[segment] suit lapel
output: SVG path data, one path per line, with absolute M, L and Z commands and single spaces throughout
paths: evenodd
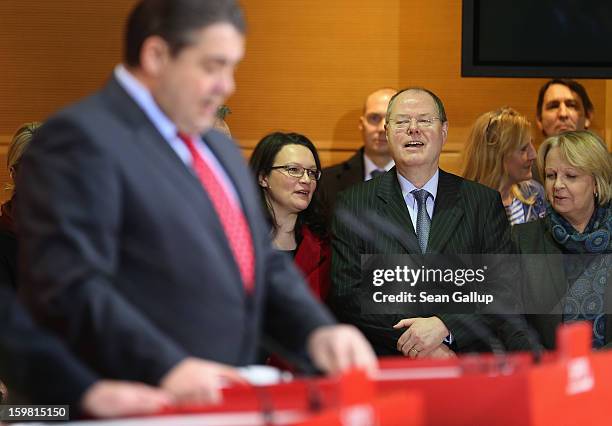
M 115 79 L 111 78 L 104 91 L 105 98 L 110 104 L 111 110 L 116 111 L 118 116 L 125 121 L 127 126 L 135 131 L 133 135 L 137 146 L 144 148 L 137 151 L 144 157 L 148 157 L 158 170 L 161 175 L 168 179 L 176 181 L 176 185 L 181 187 L 181 191 L 176 191 L 183 194 L 188 204 L 201 209 L 202 205 L 197 204 L 196 200 L 204 202 L 207 209 L 212 208 L 212 205 L 207 198 L 199 180 L 177 155 L 146 115 L 135 102 L 124 90 Z
M 344 163 L 344 167 L 345 173 L 343 179 L 345 181 L 348 183 L 357 182 L 361 182 L 365 179 L 364 172 L 364 161 L 363 157 L 364 153 L 364 149 L 362 147 L 357 153 Z
M 388 219 L 405 231 L 403 235 L 395 237 L 408 253 L 420 252 L 416 235 L 405 201 L 402 195 L 395 168 L 394 168 L 381 177 L 376 193 L 381 203 L 377 213 L 382 217 Z
M 463 207 L 461 204 L 461 179 L 445 172 L 440 169 L 438 187 L 429 238 L 427 252 L 432 253 L 439 253 L 443 251 L 450 238 L 464 213 Z
M 144 155 L 150 156 L 155 163 L 164 168 L 164 173 L 171 179 L 176 180 L 190 200 L 190 204 L 194 205 L 192 197 L 198 193 L 197 199 L 201 198 L 204 194 L 202 186 L 199 180 L 187 166 L 182 161 L 172 149 L 168 143 L 151 124 L 147 122 L 147 124 L 139 128 L 137 132 L 138 142 L 141 146 L 146 147 L 143 151 Z
M 111 103 L 111 107 L 134 131 L 135 143 L 143 148 L 137 150 L 144 158 L 148 158 L 150 163 L 160 174 L 162 179 L 169 181 L 177 188 L 176 195 L 184 199 L 184 206 L 195 210 L 195 217 L 199 218 L 204 225 L 208 237 L 212 237 L 221 244 L 221 248 L 229 258 L 233 259 L 233 254 L 219 218 L 211 201 L 198 178 L 182 161 L 159 132 L 147 116 L 117 82 L 113 77 L 103 91 L 107 101 Z M 244 291 L 238 269 L 236 268 L 236 286 L 242 293 Z M 233 177 L 228 173 L 238 191 L 239 187 Z M 218 157 L 219 162 L 226 168 L 226 163 Z M 216 225 L 210 227 L 211 223 Z
M 254 180 L 248 172 L 248 168 L 241 155 L 231 140 L 224 137 L 213 131 L 211 131 L 202 137 L 203 140 L 211 150 L 219 162 L 223 167 L 225 172 L 232 183 L 235 189 L 253 233 L 254 210 L 250 207 L 260 204 L 256 196 L 257 192 L 254 186 Z
M 255 291 L 263 290 L 256 283 L 261 283 L 264 278 L 263 273 L 262 253 L 266 252 L 264 245 L 269 244 L 269 229 L 264 226 L 254 226 L 254 224 L 263 223 L 259 211 L 261 202 L 258 197 L 259 193 L 255 183 L 255 178 L 251 176 L 247 165 L 233 141 L 215 131 L 210 131 L 201 137 L 214 154 L 224 170 L 234 187 L 249 225 L 254 247 L 255 265 Z

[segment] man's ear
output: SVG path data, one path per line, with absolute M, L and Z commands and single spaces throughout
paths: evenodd
M 162 72 L 170 56 L 169 46 L 165 40 L 158 36 L 151 36 L 146 38 L 141 48 L 140 55 L 140 65 L 144 72 L 149 75 L 156 76 Z
M 446 143 L 448 135 L 448 121 L 445 121 L 442 125 L 443 142 L 441 143 L 444 145 Z
M 586 115 L 585 114 L 585 118 L 584 127 L 587 131 L 590 126 L 591 122 L 591 118 L 590 114 Z
M 363 132 L 364 126 L 363 122 L 364 124 L 365 117 L 361 115 L 358 121 L 358 129 L 361 133 L 362 130 Z

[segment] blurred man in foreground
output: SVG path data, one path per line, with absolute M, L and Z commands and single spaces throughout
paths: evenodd
M 39 320 L 54 329 L 89 367 L 102 376 L 159 385 L 179 401 L 218 402 L 222 383 L 242 381 L 234 367 L 254 362 L 261 335 L 283 343 L 289 350 L 307 349 L 316 367 L 332 374 L 352 367 L 375 368 L 376 361 L 371 348 L 355 328 L 336 325 L 329 312 L 312 297 L 289 259 L 272 249 L 254 182 L 237 147 L 226 137 L 211 129 L 217 109 L 235 89 L 234 72 L 244 53 L 244 19 L 240 7 L 233 0 L 141 0 L 126 22 L 124 63 L 117 66 L 104 89 L 51 117 L 38 133 L 22 161 L 21 191 L 18 207 L 21 253 L 20 259 L 23 297 Z

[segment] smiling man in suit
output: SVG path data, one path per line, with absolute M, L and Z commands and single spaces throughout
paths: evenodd
M 225 380 L 240 380 L 234 367 L 254 362 L 262 333 L 296 351 L 308 350 L 315 365 L 330 373 L 357 366 L 373 369 L 376 363 L 372 350 L 356 328 L 336 325 L 328 311 L 312 298 L 290 260 L 272 249 L 253 179 L 237 147 L 227 137 L 211 129 L 217 109 L 234 90 L 234 72 L 244 53 L 244 22 L 241 9 L 234 0 L 140 0 L 127 21 L 124 64 L 117 66 L 108 84 L 96 94 L 54 115 L 41 129 L 22 160 L 19 186 L 18 221 L 20 228 L 22 294 L 38 320 L 53 328 L 87 364 L 101 376 L 142 381 L 160 386 L 180 400 L 207 402 L 219 399 L 219 388 Z
M 460 351 L 480 349 L 479 337 L 465 321 L 480 321 L 479 317 L 473 315 L 468 318 L 450 314 L 443 314 L 410 318 L 392 315 L 376 315 L 362 312 L 358 294 L 361 280 L 361 254 L 376 254 L 438 253 L 442 254 L 509 253 L 511 249 L 509 227 L 498 192 L 439 169 L 439 158 L 448 134 L 448 122 L 442 101 L 431 91 L 421 88 L 409 88 L 401 91 L 391 98 L 386 115 L 386 129 L 390 152 L 396 166 L 381 177 L 350 188 L 339 196 L 336 209 L 345 215 L 335 218 L 332 263 L 332 303 L 339 320 L 357 325 L 369 339 L 379 355 L 392 355 L 400 352 L 409 357 L 453 357 L 453 348 Z M 521 349 L 528 346 L 523 331 L 496 320 L 490 324 L 499 331 L 504 342 L 511 348 Z M 375 215 L 400 232 L 375 229 L 368 238 L 364 237 L 364 230 L 371 229 L 371 224 L 359 223 L 368 215 Z

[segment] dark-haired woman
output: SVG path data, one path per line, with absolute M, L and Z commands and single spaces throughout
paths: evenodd
M 250 166 L 257 178 L 261 196 L 272 230 L 273 243 L 277 249 L 293 255 L 295 263 L 302 272 L 313 293 L 323 300 L 327 297 L 330 283 L 330 267 L 331 257 L 326 216 L 322 210 L 317 183 L 321 175 L 321 165 L 316 148 L 308 138 L 300 134 L 275 132 L 264 137 L 257 145 L 250 159 Z

